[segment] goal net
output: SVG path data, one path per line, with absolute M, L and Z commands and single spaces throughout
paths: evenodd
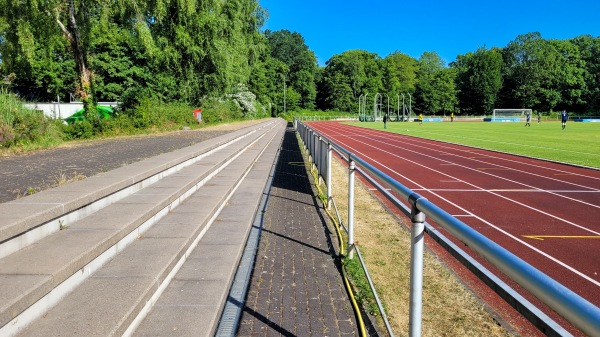
M 493 109 L 493 113 L 492 120 L 495 121 L 520 121 L 520 119 L 524 117 L 527 113 L 532 114 L 532 109 Z

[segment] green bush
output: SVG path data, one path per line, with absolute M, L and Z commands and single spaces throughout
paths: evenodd
M 193 114 L 194 108 L 185 103 L 165 103 L 156 98 L 150 97 L 149 92 L 142 89 L 128 91 L 124 96 L 123 103 L 117 107 L 113 118 L 85 120 L 70 124 L 44 116 L 42 112 L 23 108 L 22 103 L 14 94 L 0 94 L 0 147 L 20 146 L 30 144 L 35 144 L 27 148 L 47 147 L 64 141 L 136 134 L 157 131 L 177 130 L 185 126 L 197 127 L 198 123 Z M 203 124 L 216 124 L 235 120 L 263 118 L 271 116 L 269 111 L 244 91 L 224 99 L 212 98 L 204 99 L 199 107 L 203 110 L 202 117 Z
M 61 136 L 55 123 L 48 117 L 43 114 L 43 112 L 25 108 L 22 103 L 15 95 L 6 93 L 0 93 L 0 146 L 6 148 L 18 145 L 23 145 L 38 142 L 44 139 L 55 137 L 60 140 Z
M 172 129 L 188 125 L 192 125 L 196 123 L 192 112 L 193 110 L 189 105 L 182 103 L 165 103 L 155 98 L 147 97 L 137 98 L 134 103 L 132 99 L 128 99 L 127 104 L 120 106 L 117 110 L 120 118 L 126 118 L 130 120 L 133 128 L 138 129 Z M 122 120 L 117 124 L 122 124 Z
M 63 130 L 64 138 L 65 140 L 84 139 L 89 139 L 93 137 L 95 133 L 93 125 L 87 120 L 83 120 L 70 124 L 63 125 L 62 132 Z
M 203 111 L 202 116 L 203 122 L 209 124 L 214 124 L 231 120 L 242 119 L 243 117 L 242 111 L 240 109 L 233 101 L 229 100 L 222 100 L 215 98 L 210 98 L 203 101 L 201 107 Z

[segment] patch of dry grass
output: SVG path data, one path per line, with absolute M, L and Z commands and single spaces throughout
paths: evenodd
M 357 178 L 355 192 L 355 242 L 359 247 L 381 300 L 384 304 L 394 334 L 402 336 L 408 334 L 409 318 L 410 256 L 410 233 L 397 217 L 389 213 Z M 430 251 L 426 250 L 424 258 L 423 320 L 422 336 L 513 336 L 511 332 L 499 325 L 483 303 L 467 289 L 461 281 Z M 347 223 L 347 200 L 348 170 L 339 162 L 335 160 L 332 166 L 333 194 L 344 223 Z
M 50 185 L 51 188 L 56 187 L 67 184 L 72 182 L 81 180 L 86 179 L 86 175 L 77 174 L 79 173 L 75 172 L 71 174 L 70 175 L 61 170 L 58 174 L 52 178 L 53 182 L 51 186 Z
M 47 184 L 45 182 L 42 186 L 34 187 L 28 187 L 25 191 L 17 190 L 12 191 L 16 196 L 16 200 L 26 196 L 31 195 L 44 190 L 53 188 L 67 184 L 77 181 L 82 180 L 88 178 L 84 175 L 80 174 L 76 172 L 69 174 L 61 170 L 58 174 L 50 178 L 51 182 Z

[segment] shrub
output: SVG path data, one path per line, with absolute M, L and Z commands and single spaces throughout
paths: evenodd
M 56 132 L 57 128 L 50 118 L 44 115 L 43 112 L 25 108 L 22 103 L 15 95 L 2 92 L 0 92 L 0 146 L 5 147 L 27 144 L 38 141 L 49 136 L 57 136 L 60 140 L 60 135 Z
M 88 139 L 93 137 L 95 133 L 93 125 L 87 120 L 82 120 L 84 121 L 79 121 L 71 124 L 63 125 L 62 132 L 63 130 L 64 138 L 65 140 L 82 139 Z
M 222 100 L 215 98 L 209 98 L 202 101 L 202 108 L 203 112 L 202 114 L 203 122 L 209 124 L 213 124 L 222 122 L 230 120 L 241 119 L 243 115 L 238 105 L 231 100 Z

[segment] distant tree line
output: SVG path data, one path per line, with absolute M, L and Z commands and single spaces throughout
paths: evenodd
M 531 108 L 538 111 L 567 110 L 578 113 L 600 113 L 600 38 L 585 35 L 569 40 L 546 40 L 538 33 L 522 34 L 503 48 L 482 48 L 458 57 L 447 65 L 436 52 L 425 52 L 417 59 L 397 51 L 383 58 L 365 50 L 351 50 L 332 56 L 321 68 L 301 35 L 297 32 L 260 30 L 268 16 L 256 0 L 186 0 L 126 1 L 72 0 L 28 1 L 0 0 L 0 74 L 5 86 L 26 100 L 44 101 L 69 100 L 71 96 L 89 103 L 101 101 L 122 101 L 125 107 L 134 106 L 147 97 L 163 101 L 184 103 L 193 106 L 201 106 L 213 100 L 235 99 L 245 117 L 252 117 L 258 109 L 272 115 L 304 109 L 358 112 L 359 98 L 365 95 L 371 99 L 378 93 L 395 108 L 403 95 L 406 102 L 410 98 L 413 110 L 427 114 L 449 113 L 476 114 L 490 113 L 493 108 Z
M 453 113 L 468 114 L 489 114 L 495 108 L 529 108 L 544 112 L 566 110 L 581 114 L 600 112 L 600 38 L 585 35 L 569 40 L 545 40 L 538 32 L 519 36 L 503 48 L 481 48 L 458 57 L 447 66 L 436 52 L 424 52 L 418 60 L 396 51 L 384 58 L 366 51 L 354 50 L 333 56 L 321 71 L 317 85 L 317 106 L 322 109 L 336 109 L 346 111 L 358 111 L 358 96 L 365 94 L 372 99 L 375 93 L 384 94 L 384 106 L 388 97 L 396 103 L 399 95 L 404 94 L 406 101 L 411 94 L 413 110 L 418 113 L 433 114 Z

